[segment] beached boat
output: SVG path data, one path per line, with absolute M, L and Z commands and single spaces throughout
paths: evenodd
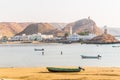
M 87 56 L 81 55 L 82 59 L 99 59 L 103 56 L 98 55 L 96 56 Z
M 81 67 L 75 68 L 59 68 L 51 67 L 47 67 L 48 71 L 51 72 L 80 72 L 82 70 L 86 70 L 82 68 Z

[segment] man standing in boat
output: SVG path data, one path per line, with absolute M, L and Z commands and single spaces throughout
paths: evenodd
M 63 54 L 62 50 L 61 52 L 61 56 Z
M 44 55 L 44 52 L 42 50 L 42 55 Z

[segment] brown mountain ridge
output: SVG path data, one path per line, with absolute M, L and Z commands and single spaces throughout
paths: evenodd
M 96 24 L 93 20 L 86 18 L 84 19 L 82 19 L 71 23 L 65 24 L 67 23 L 30 23 L 24 22 L 26 23 L 22 22 L 24 23 L 9 22 L 1 22 L 0 25 L 0 34 L 4 36 L 10 37 L 15 35 L 19 35 L 26 34 L 28 35 L 40 33 L 47 34 L 53 34 L 55 36 L 62 36 L 66 33 L 69 33 L 70 29 L 70 27 L 72 27 L 73 33 L 77 33 L 87 31 L 91 33 L 97 34 L 101 34 L 102 31 L 101 30 Z
M 23 29 L 24 31 L 24 27 L 25 28 L 31 23 L 23 23 L 9 22 L 1 22 L 0 25 L 0 35 L 9 37 L 13 36 L 18 33 L 22 31 Z
M 97 34 L 98 35 L 102 33 L 101 29 L 98 27 L 97 26 L 95 22 L 93 20 L 85 18 L 86 19 L 82 19 L 72 23 L 68 24 L 64 29 L 65 32 L 69 32 L 70 27 L 72 27 L 73 34 L 74 33 L 87 32 Z

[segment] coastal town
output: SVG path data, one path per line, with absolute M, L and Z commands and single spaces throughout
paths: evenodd
M 1 39 L 1 43 L 14 43 L 12 44 L 17 43 L 36 43 L 34 42 L 40 43 L 44 42 L 49 43 L 70 43 L 79 42 L 84 43 L 82 42 L 87 43 L 119 43 L 119 40 L 115 39 L 115 37 L 107 33 L 107 28 L 105 28 L 103 34 L 99 35 L 94 34 L 92 33 L 88 34 L 80 35 L 76 33 L 72 33 L 72 29 L 70 27 L 70 31 L 69 35 L 67 34 L 66 34 L 63 36 L 58 37 L 54 37 L 54 35 L 48 34 L 47 35 L 45 34 L 40 33 L 29 35 L 24 34 L 20 35 L 16 35 L 12 37 L 8 38 L 5 36 L 2 37 L 1 35 L 0 41 Z M 101 36 L 101 38 L 97 38 L 99 37 Z M 103 40 L 105 41 L 102 41 Z
M 31 24 L 29 25 L 24 29 L 20 32 L 11 36 L 3 35 L 2 34 L 1 32 L 0 35 L 1 33 L 0 39 L 0 43 L 12 43 L 10 44 L 19 43 L 69 43 L 73 42 L 72 43 L 76 42 L 87 43 L 119 43 L 119 41 L 116 37 L 109 33 L 107 28 L 109 27 L 105 26 L 104 26 L 103 30 L 101 30 L 97 27 L 96 26 L 95 22 L 91 19 L 90 18 L 89 16 L 88 18 L 84 19 L 82 19 L 74 23 L 74 25 L 69 24 L 65 26 L 68 26 L 61 29 L 55 28 L 51 28 L 51 25 L 44 23 L 46 24 L 41 23 L 35 24 Z M 55 24 L 55 26 L 57 25 L 59 24 Z
M 120 0 L 0 0 L 0 80 L 120 80 Z

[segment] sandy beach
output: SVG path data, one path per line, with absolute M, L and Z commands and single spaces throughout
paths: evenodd
M 0 80 L 120 80 L 120 68 L 118 67 L 84 67 L 85 69 L 85 71 L 78 72 L 66 73 L 58 73 L 48 72 L 48 70 L 44 67 L 40 67 L 38 68 L 0 68 Z

